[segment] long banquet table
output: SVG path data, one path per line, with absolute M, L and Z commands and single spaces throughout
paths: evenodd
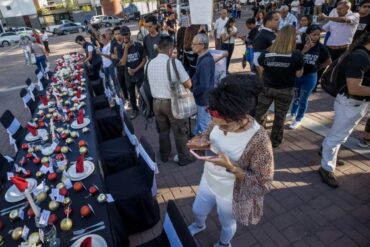
M 104 238 L 108 246 L 116 246 L 112 233 L 109 217 L 109 209 L 112 205 L 107 202 L 99 203 L 97 200 L 97 195 L 91 196 L 88 190 L 90 186 L 95 185 L 99 192 L 96 194 L 104 193 L 104 186 L 101 166 L 99 160 L 97 145 L 96 132 L 92 115 L 91 97 L 88 92 L 87 85 L 85 85 L 85 90 L 81 93 L 87 96 L 85 100 L 86 104 L 83 108 L 85 109 L 85 117 L 89 118 L 92 122 L 87 126 L 90 130 L 86 133 L 82 133 L 81 129 L 77 130 L 80 137 L 74 138 L 74 142 L 70 144 L 66 144 L 66 139 L 60 139 L 59 146 L 67 146 L 72 150 L 65 154 L 70 164 L 76 160 L 80 156 L 78 141 L 83 140 L 87 143 L 88 151 L 86 155 L 95 165 L 95 170 L 90 176 L 82 180 L 82 182 L 86 188 L 79 192 L 77 192 L 72 188 L 68 190 L 68 196 L 72 202 L 70 206 L 73 211 L 69 217 L 73 222 L 73 226 L 71 230 L 67 231 L 62 231 L 60 227 L 61 220 L 66 217 L 63 211 L 63 206 L 54 212 L 57 216 L 58 220 L 55 225 L 57 230 L 57 236 L 61 241 L 61 246 L 70 246 L 74 242 L 69 240 L 74 236 L 72 231 L 90 226 L 104 220 L 105 229 L 94 233 L 99 235 Z M 3 230 L 0 230 L 0 234 L 3 238 L 7 247 L 18 246 L 23 240 L 22 239 L 17 241 L 13 240 L 9 231 L 17 227 L 21 227 L 25 225 L 30 229 L 29 233 L 37 232 L 38 230 L 35 225 L 35 219 L 26 217 L 29 206 L 24 209 L 24 220 L 10 221 L 9 215 L 0 216 L 0 219 L 5 226 Z M 15 158 L 15 163 L 18 165 L 23 158 L 27 161 L 22 167 L 31 172 L 31 178 L 35 178 L 39 184 L 43 181 L 51 188 L 55 188 L 57 184 L 61 182 L 63 172 L 57 172 L 58 178 L 54 181 L 49 181 L 46 174 L 41 178 L 36 178 L 35 174 L 40 170 L 41 164 L 34 164 L 32 160 L 25 158 L 27 151 L 20 148 Z M 10 207 L 19 203 L 8 203 L 4 198 L 6 192 L 12 184 L 8 180 L 0 195 L 0 210 Z M 80 214 L 80 208 L 87 204 L 91 205 L 94 213 L 88 217 L 82 218 Z M 51 199 L 49 197 L 39 205 L 41 211 L 44 209 L 49 210 L 48 205 Z M 66 123 L 62 121 L 55 121 L 56 128 L 68 128 Z M 39 158 L 44 157 L 40 152 L 35 152 Z M 68 100 L 69 96 L 63 96 L 63 101 Z M 37 110 L 34 118 L 40 118 Z M 46 123 L 50 124 L 50 119 L 44 118 Z M 33 142 L 22 141 L 31 145 Z M 10 172 L 15 172 L 14 165 Z M 40 144 L 39 140 L 32 144 Z M 71 132 L 74 129 L 70 128 Z M 56 167 L 53 168 L 56 172 Z

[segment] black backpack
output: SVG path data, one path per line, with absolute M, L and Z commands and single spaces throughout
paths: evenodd
M 145 118 L 145 119 L 149 119 L 153 117 L 154 116 L 153 107 L 153 98 L 151 92 L 150 86 L 149 84 L 147 72 L 148 72 L 148 67 L 150 63 L 150 60 L 145 68 L 144 79 L 143 83 L 139 90 L 140 97 L 141 101 L 140 107 L 141 113 Z
M 346 58 L 349 54 L 347 55 L 341 56 L 341 57 L 334 61 L 326 68 L 321 77 L 320 80 L 321 85 L 323 90 L 330 95 L 334 97 L 346 87 L 346 83 L 345 85 L 340 85 L 338 84 L 338 80 L 339 68 L 341 64 Z M 367 52 L 361 49 L 359 49 L 352 52 L 355 52 L 362 53 L 362 55 L 367 55 L 365 56 L 369 58 Z

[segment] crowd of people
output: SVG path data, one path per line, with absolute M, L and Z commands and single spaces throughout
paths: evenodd
M 108 87 L 124 99 L 133 119 L 140 113 L 140 93 L 143 84 L 148 83 L 153 100 L 152 108 L 159 137 L 160 160 L 164 163 L 174 159 L 181 167 L 199 159 L 206 162 L 198 193 L 193 206 L 194 222 L 188 228 L 193 235 L 205 230 L 206 219 L 212 208 L 216 205 L 222 229 L 220 239 L 214 246 L 228 246 L 235 233 L 237 221 L 245 225 L 258 223 L 262 215 L 264 194 L 269 191 L 274 171 L 273 150 L 281 145 L 284 139 L 284 126 L 288 121 L 292 130 L 300 126 L 308 107 L 308 99 L 315 90 L 325 69 L 333 67 L 338 88 L 334 105 L 335 115 L 333 126 L 323 141 L 320 153 L 322 157 L 319 173 L 324 183 L 332 187 L 338 187 L 335 170 L 339 148 L 347 139 L 355 127 L 370 109 L 370 45 L 369 20 L 370 0 L 364 0 L 357 5 L 358 9 L 353 13 L 351 3 L 346 0 L 339 0 L 328 13 L 320 1 L 268 2 L 263 0 L 255 3 L 255 16 L 246 20 L 247 36 L 241 36 L 235 24 L 241 4 L 236 1 L 226 1 L 218 19 L 212 24 L 212 32 L 207 25 L 191 25 L 188 13 L 182 11 L 178 21 L 175 12 L 168 11 L 166 18 L 159 12 L 140 21 L 140 41 L 133 41 L 129 27 L 125 26 L 105 30 L 102 34 L 95 26 L 88 32 L 90 43 L 82 36 L 76 36 L 76 42 L 84 48 L 86 53 L 85 65 L 92 80 L 98 79 L 102 70 Z M 173 112 L 173 82 L 178 83 L 194 97 L 196 108 L 195 124 L 192 129 L 187 118 L 175 118 Z M 229 73 L 229 66 L 237 38 L 244 40 L 248 56 L 243 57 L 243 69 L 249 61 L 250 72 L 248 76 Z M 216 83 L 215 74 L 216 60 L 209 51 L 211 38 L 215 39 L 215 49 L 224 51 L 227 75 L 220 83 Z M 274 117 L 270 138 L 264 128 L 269 112 L 273 105 Z M 363 147 L 370 146 L 370 124 L 368 120 L 366 127 L 366 135 L 359 145 Z M 173 132 L 177 155 L 172 157 L 170 131 Z M 326 33 L 324 43 L 321 36 Z

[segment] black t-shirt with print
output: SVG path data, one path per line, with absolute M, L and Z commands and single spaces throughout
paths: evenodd
M 276 35 L 274 32 L 264 29 L 263 29 L 259 32 L 258 33 L 253 41 L 253 47 L 255 52 L 260 52 L 264 51 L 269 47 L 271 46 L 276 37 Z
M 369 32 L 370 30 L 370 14 L 366 15 L 368 16 L 360 17 L 358 26 L 353 38 L 353 41 L 357 40 L 365 31 Z
M 321 43 L 317 43 L 317 44 L 304 54 L 303 53 L 304 65 L 304 75 L 313 73 L 318 71 L 319 69 L 319 65 L 326 61 L 330 56 L 328 49 L 323 45 Z M 300 44 L 296 46 L 299 50 L 303 50 L 304 46 L 304 44 Z
M 366 52 L 361 52 L 357 50 L 353 51 L 350 55 L 348 55 L 344 61 L 340 64 L 338 69 L 339 73 L 337 77 L 339 86 L 343 86 L 344 90 L 340 91 L 342 92 L 349 93 L 346 86 L 346 78 L 350 78 L 363 79 L 362 84 L 363 86 L 370 87 L 370 53 L 367 49 L 363 48 L 359 48 Z M 360 97 L 360 99 L 365 99 L 368 101 L 370 100 L 370 96 L 366 97 Z
M 142 44 L 137 42 L 134 42 L 130 47 L 128 50 L 128 55 L 126 65 L 125 73 L 127 80 L 137 82 L 142 80 L 144 76 L 144 68 L 142 68 L 138 71 L 136 72 L 134 76 L 130 76 L 128 73 L 128 68 L 135 69 L 142 61 L 144 57 L 144 50 Z
M 304 64 L 303 59 L 303 55 L 299 50 L 295 50 L 292 54 L 281 54 L 273 53 L 268 51 L 262 52 L 258 59 L 258 63 L 264 68 L 263 77 L 264 86 L 277 89 L 288 88 L 293 87 L 295 82 L 296 75 L 296 71 L 302 69 Z

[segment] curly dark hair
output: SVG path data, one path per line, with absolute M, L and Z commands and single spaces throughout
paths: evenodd
M 229 120 L 235 121 L 239 121 L 243 119 L 248 115 L 253 116 L 257 103 L 257 99 L 258 95 L 262 90 L 263 86 L 261 82 L 257 76 L 247 75 L 235 74 L 225 77 L 220 83 L 217 87 L 210 91 L 209 96 L 209 107 L 211 110 L 215 110 L 224 117 Z

